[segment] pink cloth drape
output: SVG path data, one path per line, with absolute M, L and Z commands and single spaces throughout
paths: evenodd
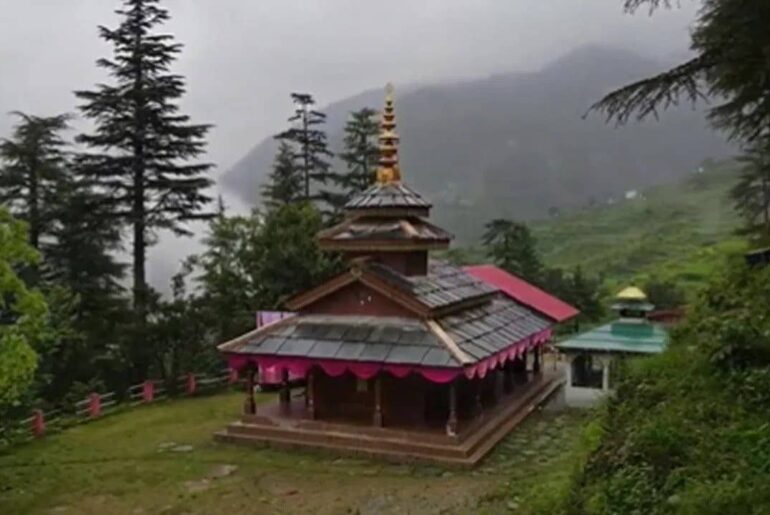
M 549 328 L 516 343 L 472 365 L 463 368 L 435 367 L 428 367 L 417 365 L 399 365 L 331 359 L 311 359 L 300 357 L 287 357 L 229 353 L 227 357 L 229 367 L 236 370 L 241 370 L 250 364 L 264 368 L 288 369 L 290 373 L 303 378 L 312 366 L 319 366 L 330 376 L 336 377 L 348 372 L 361 379 L 367 380 L 375 376 L 378 372 L 383 371 L 400 378 L 416 372 L 429 381 L 436 383 L 448 383 L 463 373 L 469 380 L 475 377 L 484 378 L 489 370 L 493 370 L 522 355 L 525 351 L 542 345 L 551 338 L 551 329 Z

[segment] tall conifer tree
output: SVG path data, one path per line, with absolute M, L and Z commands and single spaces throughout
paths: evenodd
M 61 132 L 68 128 L 68 114 L 49 117 L 39 117 L 16 112 L 20 120 L 15 127 L 11 138 L 0 140 L 0 200 L 11 208 L 13 215 L 29 223 L 29 242 L 34 248 L 39 250 L 41 246 L 41 238 L 50 228 L 56 215 L 55 209 L 58 186 L 63 179 L 67 162 L 66 143 L 61 136 Z
M 302 197 L 303 185 L 303 179 L 302 172 L 297 168 L 292 150 L 287 142 L 281 141 L 280 145 L 273 164 L 273 168 L 268 180 L 269 182 L 262 187 L 262 195 L 267 205 L 272 208 L 298 201 Z
M 326 115 L 314 109 L 315 101 L 311 95 L 304 93 L 292 93 L 291 98 L 295 108 L 295 112 L 288 120 L 292 126 L 274 137 L 293 146 L 295 163 L 301 172 L 303 180 L 302 200 L 328 200 L 330 195 L 324 188 L 332 177 L 330 164 L 328 159 L 334 155 L 328 149 L 326 132 L 322 128 L 326 121 Z
M 90 147 L 92 153 L 84 157 L 84 171 L 109 197 L 111 215 L 132 228 L 133 291 L 134 309 L 140 329 L 144 326 L 148 300 L 145 266 L 146 254 L 155 230 L 168 229 L 179 235 L 190 235 L 183 222 L 209 217 L 203 210 L 210 199 L 204 192 L 211 182 L 206 173 L 212 165 L 193 161 L 204 152 L 206 134 L 210 126 L 191 123 L 189 117 L 180 113 L 178 102 L 185 92 L 184 78 L 170 72 L 170 67 L 183 47 L 170 35 L 157 33 L 155 29 L 169 19 L 168 11 L 158 5 L 158 0 L 124 0 L 124 7 L 117 12 L 123 20 L 116 29 L 99 27 L 100 37 L 113 46 L 113 57 L 98 60 L 97 65 L 109 73 L 111 82 L 97 85 L 94 90 L 76 92 L 82 113 L 95 123 L 95 131 L 78 137 L 78 141 Z
M 364 190 L 373 184 L 375 178 L 379 152 L 376 140 L 378 132 L 377 111 L 370 108 L 365 108 L 352 112 L 345 126 L 344 133 L 344 150 L 339 157 L 346 163 L 347 173 L 341 175 L 339 181 L 342 188 L 347 197 Z

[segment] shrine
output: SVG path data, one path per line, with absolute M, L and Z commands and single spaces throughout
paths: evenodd
M 429 251 L 448 249 L 452 235 L 429 222 L 431 203 L 404 183 L 399 161 L 394 102 L 391 89 L 382 114 L 379 142 L 381 155 L 375 184 L 348 202 L 343 222 L 317 235 L 322 249 L 342 253 L 347 264 L 345 272 L 288 300 L 286 308 L 296 313 L 219 345 L 231 368 L 246 376 L 248 383 L 242 416 L 216 435 L 221 440 L 242 443 L 316 448 L 379 456 L 397 460 L 422 460 L 464 465 L 475 465 L 493 446 L 561 385 L 561 373 L 543 366 L 543 346 L 549 341 L 554 324 L 572 314 L 554 317 L 537 305 L 554 298 L 537 289 L 538 302 L 527 304 L 484 278 L 484 270 L 470 270 L 429 259 Z M 261 369 L 278 370 L 282 380 L 276 402 L 256 404 L 254 394 L 255 374 Z M 290 376 L 305 379 L 298 386 Z

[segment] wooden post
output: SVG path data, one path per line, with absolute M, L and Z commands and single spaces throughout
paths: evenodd
M 152 380 L 147 380 L 143 383 L 142 392 L 142 398 L 143 402 L 152 402 L 154 399 L 154 384 Z
M 89 418 L 98 418 L 101 414 L 101 396 L 97 393 L 91 393 L 88 398 L 89 403 L 88 408 Z
M 316 419 L 315 398 L 315 370 L 312 368 L 310 368 L 307 375 L 306 398 L 307 413 L 310 419 Z
M 228 372 L 228 384 L 232 385 L 238 382 L 239 377 L 237 369 L 231 368 Z
M 539 374 L 541 370 L 541 362 L 540 358 L 541 352 L 541 346 L 539 346 L 534 349 L 533 372 L 535 374 Z
M 610 369 L 609 371 L 610 361 L 609 363 L 610 358 L 605 356 L 602 360 L 603 367 L 602 368 L 602 389 L 604 392 L 608 392 L 610 388 L 609 387 L 609 377 Z
M 483 416 L 483 408 L 481 396 L 483 385 L 483 378 L 477 378 L 474 390 L 474 411 L 479 417 Z
M 41 409 L 35 409 L 33 412 L 31 427 L 33 435 L 38 438 L 43 436 L 46 428 L 45 423 L 44 414 Z
M 196 391 L 197 387 L 196 376 L 192 373 L 188 373 L 186 383 L 186 393 L 189 395 L 194 395 Z
M 375 427 L 383 427 L 382 404 L 382 383 L 381 374 L 377 373 L 375 377 L 374 386 L 374 408 L 373 423 Z
M 289 381 L 289 372 L 287 368 L 281 368 L 281 387 L 279 395 L 279 399 L 282 410 L 288 411 L 290 409 L 291 397 L 291 391 Z
M 458 419 L 457 414 L 457 401 L 456 380 L 449 384 L 449 415 L 446 426 L 446 434 L 449 436 L 456 436 L 457 434 Z
M 514 373 L 512 361 L 507 361 L 503 366 L 502 370 L 503 376 L 503 388 L 505 393 L 508 394 L 512 393 L 514 389 L 514 382 L 513 373 Z
M 244 413 L 252 415 L 256 414 L 256 404 L 254 396 L 254 380 L 255 370 L 252 368 L 248 368 L 246 372 L 247 376 L 246 377 L 247 381 L 246 382 L 247 395 L 244 406 Z

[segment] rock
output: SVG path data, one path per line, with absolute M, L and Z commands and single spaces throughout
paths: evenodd
M 209 473 L 207 477 L 213 479 L 217 479 L 226 477 L 231 475 L 239 469 L 236 465 L 226 464 L 221 464 L 213 468 Z
M 194 449 L 192 445 L 178 445 L 173 447 L 172 448 L 171 446 L 170 451 L 175 452 L 190 452 Z
M 189 493 L 195 493 L 202 492 L 209 489 L 211 485 L 209 480 L 204 478 L 204 479 L 196 481 L 188 481 L 184 483 L 186 488 Z
M 511 511 L 515 511 L 519 510 L 520 506 L 518 502 L 511 500 L 506 504 L 507 508 Z
M 178 445 L 174 442 L 163 442 L 158 445 L 158 450 L 163 450 L 171 448 L 176 446 Z
M 450 478 L 454 476 L 454 474 L 453 473 L 449 471 L 445 471 L 441 476 L 443 478 Z

